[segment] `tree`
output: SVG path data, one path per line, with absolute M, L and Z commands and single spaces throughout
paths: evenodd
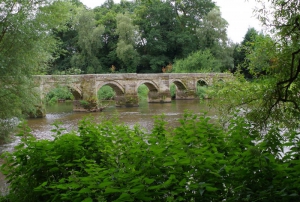
M 227 32 L 227 28 L 228 24 L 226 20 L 221 17 L 221 13 L 219 7 L 215 7 L 204 17 L 200 27 L 197 28 L 197 34 L 200 39 L 200 45 L 201 49 L 209 48 L 213 48 L 218 45 L 221 44 L 226 44 L 227 40 L 228 40 L 226 30 Z
M 178 34 L 177 30 L 179 26 L 176 15 L 169 1 L 163 2 L 159 0 L 156 0 L 151 2 L 142 2 L 140 6 L 136 8 L 135 12 L 136 16 L 135 23 L 139 28 L 140 40 L 138 44 L 138 51 L 141 56 L 141 61 L 137 72 L 161 72 L 161 68 L 170 63 L 175 57 L 176 52 L 181 48 L 178 44 L 176 39 Z
M 209 49 L 216 59 L 220 61 L 221 65 L 220 70 L 223 71 L 233 69 L 233 44 L 228 41 L 227 32 L 226 34 L 228 24 L 226 20 L 221 17 L 221 13 L 219 7 L 214 7 L 204 18 L 199 28 L 197 28 L 197 35 L 199 39 L 199 46 L 201 50 Z
M 234 49 L 233 55 L 234 61 L 234 70 L 232 71 L 236 71 L 239 69 L 241 70 L 242 74 L 244 74 L 246 78 L 251 79 L 252 77 L 252 76 L 249 72 L 248 67 L 249 65 L 247 60 L 246 62 L 246 56 L 248 51 L 249 53 L 249 47 L 253 48 L 253 47 L 252 43 L 254 42 L 256 37 L 259 35 L 257 31 L 253 28 L 249 28 L 246 33 L 243 40 L 240 45 L 236 45 L 236 46 Z
M 94 9 L 96 24 L 104 27 L 104 31 L 102 35 L 102 46 L 98 53 L 98 57 L 101 64 L 103 68 L 103 72 L 109 72 L 112 65 L 116 68 L 116 71 L 121 71 L 121 67 L 125 64 L 118 58 L 116 48 L 117 50 L 117 45 L 119 36 L 116 32 L 117 26 L 117 20 L 116 18 L 118 14 L 123 14 L 127 12 L 131 14 L 134 9 L 134 5 L 138 5 L 133 2 L 123 2 L 122 0 L 120 4 L 116 4 L 111 0 L 107 0 L 103 5 Z
M 96 27 L 96 23 L 93 12 L 84 8 L 79 8 L 78 14 L 75 20 L 75 27 L 78 32 L 78 39 L 77 43 L 80 48 L 73 56 L 71 60 L 71 63 L 73 67 L 81 69 L 85 73 L 91 74 L 95 73 L 99 73 L 102 71 L 101 64 L 97 56 L 99 50 L 102 46 L 101 39 L 102 39 L 102 35 L 104 31 L 104 27 L 100 25 Z
M 173 62 L 175 58 L 180 59 L 186 57 L 193 52 L 198 50 L 199 46 L 199 41 L 195 33 L 205 15 L 213 8 L 214 4 L 210 1 L 164 1 L 157 0 L 149 2 L 147 1 L 142 1 L 139 6 L 135 10 L 136 18 L 134 23 L 139 26 L 141 39 L 138 44 L 138 51 L 141 56 L 141 61 L 137 72 L 161 72 L 161 68 Z
M 269 90 L 265 93 L 266 99 L 265 104 L 261 111 L 265 110 L 264 116 L 261 117 L 266 120 L 273 118 L 287 119 L 289 121 L 288 125 L 295 123 L 293 126 L 298 127 L 298 118 L 300 110 L 299 106 L 300 102 L 299 96 L 300 82 L 299 76 L 300 70 L 300 47 L 299 43 L 300 33 L 300 21 L 299 12 L 300 6 L 298 0 L 284 1 L 275 0 L 267 2 L 271 5 L 271 9 L 267 9 L 264 5 L 257 13 L 259 18 L 270 30 L 270 31 L 274 36 L 275 41 L 270 48 L 276 50 L 276 58 L 270 58 L 272 63 L 273 69 L 272 71 L 268 71 L 270 85 Z M 258 0 L 263 6 L 266 2 Z M 269 14 L 272 18 L 268 18 Z M 262 10 L 265 13 L 260 13 Z
M 35 95 L 31 85 L 33 80 L 29 78 L 33 74 L 42 74 L 47 70 L 49 61 L 53 60 L 53 54 L 57 49 L 57 41 L 52 34 L 52 28 L 59 29 L 63 28 L 66 19 L 71 5 L 65 2 L 59 1 L 34 0 L 30 1 L 25 0 L 17 1 L 3 0 L 0 5 L 0 82 L 0 120 L 21 116 L 22 112 L 30 110 L 34 108 L 35 100 Z
M 245 60 L 248 61 L 248 68 L 249 72 L 253 78 L 257 78 L 263 75 L 271 73 L 276 69 L 277 61 L 276 41 L 269 36 L 270 35 L 265 35 L 259 34 L 261 35 L 256 36 L 254 43 L 250 44 L 249 46 L 244 49 L 247 53 Z
M 124 14 L 118 14 L 116 18 L 117 22 L 117 27 L 116 32 L 119 36 L 119 40 L 117 44 L 117 48 L 116 50 L 118 58 L 124 63 L 125 68 L 126 72 L 130 73 L 134 73 L 136 72 L 136 68 L 139 62 L 139 56 L 135 48 L 135 46 L 137 42 L 138 36 L 137 37 L 138 30 L 137 26 L 134 26 L 130 17 L 128 13 Z
M 257 10 L 257 15 L 269 30 L 272 35 L 272 40 L 269 36 L 263 37 L 259 36 L 249 44 L 250 48 L 245 50 L 249 50 L 246 55 L 247 71 L 258 72 L 263 72 L 256 80 L 250 83 L 244 80 L 239 84 L 236 82 L 228 88 L 224 88 L 224 92 L 222 96 L 229 98 L 236 98 L 231 100 L 231 104 L 227 105 L 227 109 L 236 109 L 236 106 L 245 108 L 244 114 L 254 123 L 262 127 L 267 127 L 271 125 L 283 124 L 279 126 L 291 129 L 298 128 L 299 124 L 300 104 L 299 92 L 300 86 L 300 81 L 299 77 L 300 69 L 300 47 L 299 43 L 300 33 L 300 21 L 299 12 L 300 6 L 298 0 L 285 1 L 273 0 L 268 2 L 268 7 L 264 6 Z M 266 2 L 258 0 L 262 5 Z
M 174 0 L 170 0 L 171 4 L 174 5 L 174 9 L 179 20 L 182 28 L 187 28 L 194 33 L 195 33 L 197 28 L 198 28 L 202 21 L 205 16 L 215 7 L 215 3 L 213 1 L 209 0 L 196 0 L 198 1 L 190 0 L 178 0 L 180 1 Z

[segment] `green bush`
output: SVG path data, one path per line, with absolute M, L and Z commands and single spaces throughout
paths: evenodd
M 144 84 L 143 84 L 139 86 L 138 89 L 138 96 L 140 101 L 144 101 L 148 99 L 148 94 L 149 90 L 147 86 Z
M 172 98 L 175 98 L 176 96 L 176 86 L 173 82 L 170 86 L 170 93 Z
M 179 126 L 170 131 L 166 130 L 165 121 L 163 116 L 155 118 L 153 130 L 148 134 L 138 126 L 131 128 L 123 124 L 117 124 L 111 121 L 102 121 L 99 125 L 89 118 L 82 120 L 79 124 L 78 131 L 62 134 L 62 130 L 58 128 L 54 130 L 56 134 L 53 141 L 47 140 L 37 140 L 25 129 L 20 135 L 22 140 L 13 153 L 6 153 L 2 155 L 5 163 L 0 167 L 10 184 L 10 193 L 4 198 L 8 201 L 76 201 L 176 201 L 299 201 L 299 173 L 299 148 L 300 144 L 298 133 L 290 134 L 286 140 L 277 127 L 272 127 L 266 134 L 261 134 L 250 123 L 239 117 L 234 116 L 226 132 L 211 123 L 209 118 L 186 113 L 182 118 Z M 290 151 L 282 155 L 283 147 L 290 145 Z
M 114 98 L 116 93 L 115 92 L 110 86 L 106 85 L 102 87 L 98 90 L 97 96 L 98 94 L 98 100 L 110 100 Z
M 209 72 L 220 72 L 220 69 L 221 65 L 220 61 L 216 59 L 210 51 L 211 50 L 207 50 L 201 51 L 201 50 L 191 54 L 186 58 L 178 60 L 176 60 L 173 66 L 173 71 L 176 73 L 190 73 Z
M 46 96 L 46 103 L 51 105 L 57 103 L 58 100 L 60 99 L 69 100 L 73 100 L 74 98 L 73 94 L 72 94 L 68 88 L 69 87 L 63 86 L 58 86 L 49 92 Z
M 200 86 L 198 85 L 196 90 L 196 94 L 198 98 L 203 99 L 205 99 L 210 98 L 212 93 L 211 94 L 212 89 L 209 88 L 211 87 L 205 86 Z

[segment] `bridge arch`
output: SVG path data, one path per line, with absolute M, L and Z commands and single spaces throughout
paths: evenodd
M 174 98 L 177 99 L 191 99 L 189 98 L 190 96 L 190 90 L 187 85 L 187 84 L 183 82 L 179 79 L 175 79 L 170 81 L 170 84 L 174 83 L 176 87 L 175 92 L 175 98 L 174 95 L 172 95 L 174 100 Z M 171 85 L 170 86 L 171 88 Z
M 204 86 L 208 86 L 208 82 L 203 79 L 198 79 L 196 83 L 196 85 Z
M 141 81 L 143 82 L 139 82 L 136 86 L 136 87 L 135 91 L 136 89 L 136 93 L 140 85 L 141 86 L 143 84 L 147 86 L 149 90 L 149 92 L 158 92 L 159 90 L 159 88 L 157 84 L 152 81 Z
M 107 81 L 109 82 L 105 82 L 98 84 L 97 89 L 97 93 L 98 91 L 101 87 L 102 87 L 106 85 L 111 87 L 116 93 L 116 96 L 123 96 L 125 91 L 123 86 L 118 83 L 114 81 Z
M 178 80 L 171 80 L 170 83 L 171 85 L 173 82 L 179 91 L 183 91 L 187 90 L 187 87 L 186 86 L 182 81 Z
M 82 93 L 80 89 L 76 86 L 75 88 L 75 86 L 73 87 L 67 86 L 73 95 L 75 100 L 81 100 L 82 98 Z
M 56 88 L 63 87 L 67 87 L 70 92 L 71 92 L 74 97 L 74 100 L 81 100 L 82 98 L 82 93 L 79 87 L 70 85 L 62 84 L 58 84 L 60 85 L 53 85 L 49 86 L 49 85 L 44 86 L 43 91 L 44 96 L 41 98 L 45 98 L 50 92 Z

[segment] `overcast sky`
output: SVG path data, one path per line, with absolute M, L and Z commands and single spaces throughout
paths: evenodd
M 259 21 L 255 18 L 253 13 L 253 9 L 256 5 L 255 0 L 212 0 L 220 7 L 223 19 L 226 19 L 229 24 L 227 31 L 228 37 L 234 42 L 241 42 L 246 33 L 249 27 L 253 27 L 260 32 L 261 28 Z M 90 8 L 102 5 L 105 0 L 80 0 L 83 4 Z M 115 3 L 119 3 L 121 0 L 115 0 Z

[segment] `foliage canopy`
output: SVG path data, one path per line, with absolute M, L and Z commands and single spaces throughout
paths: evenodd
M 242 64 L 245 70 L 252 75 L 255 79 L 252 83 L 245 80 L 241 79 L 242 83 L 234 82 L 232 84 L 228 83 L 228 88 L 224 88 L 219 92 L 220 98 L 229 107 L 223 109 L 233 110 L 234 106 L 244 107 L 247 115 L 257 126 L 266 127 L 272 124 L 283 124 L 282 127 L 291 128 L 298 128 L 299 124 L 300 102 L 299 96 L 300 82 L 299 74 L 300 72 L 300 48 L 299 44 L 300 30 L 299 12 L 300 6 L 298 0 L 284 1 L 275 0 L 265 1 L 257 0 L 262 4 L 262 8 L 257 10 L 257 14 L 259 18 L 268 29 L 271 35 L 259 35 L 244 44 L 243 51 L 244 57 Z M 230 99 L 234 101 L 231 103 L 227 102 Z M 265 2 L 269 4 L 267 8 Z
M 209 49 L 221 66 L 220 70 L 224 71 L 233 66 L 232 55 L 232 44 L 228 43 L 226 32 L 227 26 L 227 22 L 221 17 L 221 13 L 212 0 L 205 0 L 193 1 L 189 0 L 177 1 L 169 0 L 165 1 L 157 0 L 152 1 L 136 1 L 132 2 L 122 1 L 117 5 L 112 1 L 107 1 L 102 5 L 93 9 L 86 9 L 83 5 L 78 5 L 74 12 L 72 12 L 72 19 L 82 18 L 83 15 L 90 16 L 82 23 L 78 23 L 71 19 L 67 29 L 55 33 L 58 38 L 62 40 L 61 46 L 64 50 L 54 62 L 53 67 L 48 73 L 69 73 L 68 69 L 79 69 L 83 73 L 108 73 L 110 68 L 114 66 L 116 72 L 129 73 L 145 73 L 149 72 L 154 73 L 160 73 L 163 66 L 174 63 L 175 59 L 182 59 L 195 52 Z M 96 29 L 97 36 L 91 36 Z M 87 48 L 91 50 L 91 47 L 93 51 L 87 51 Z
M 68 9 L 70 9 L 70 4 L 66 2 L 60 1 L 34 0 L 30 1 L 26 0 L 15 1 L 5 0 L 0 2 L 0 93 L 0 120 L 8 120 L 14 117 L 21 117 L 23 112 L 27 112 L 35 109 L 34 104 L 39 103 L 32 87 L 32 79 L 30 78 L 32 74 L 42 74 L 46 72 L 49 62 L 54 59 L 53 54 L 57 49 L 58 42 L 52 34 L 52 29 L 63 29 L 65 20 L 68 19 Z

